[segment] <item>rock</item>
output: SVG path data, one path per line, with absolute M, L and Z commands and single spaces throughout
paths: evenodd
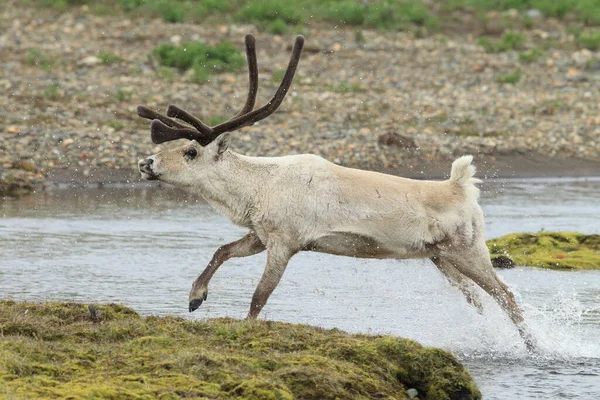
M 498 257 L 491 258 L 492 265 L 494 268 L 507 269 L 513 268 L 515 267 L 515 263 L 510 257 L 504 256 L 496 256 Z
M 13 164 L 13 168 L 15 169 L 19 169 L 28 172 L 35 172 L 36 169 L 34 163 L 28 160 L 21 160 L 14 163 Z
M 413 139 L 406 137 L 394 132 L 388 132 L 378 137 L 378 144 L 381 146 L 390 146 L 399 147 L 404 149 L 411 150 L 418 149 Z
M 600 269 L 600 235 L 587 235 L 575 232 L 548 232 L 544 231 L 533 234 L 527 233 L 516 233 L 493 239 L 487 241 L 487 245 L 490 251 L 491 257 L 496 258 L 504 257 L 514 261 L 518 265 L 532 266 L 553 269 Z
M 95 56 L 88 56 L 80 60 L 76 63 L 80 66 L 85 66 L 89 67 L 97 65 L 102 63 L 101 59 Z
M 530 9 L 526 11 L 526 16 L 533 19 L 538 19 L 543 17 L 543 15 L 541 11 L 537 9 Z

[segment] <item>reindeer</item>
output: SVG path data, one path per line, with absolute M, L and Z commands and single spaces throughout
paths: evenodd
M 138 107 L 138 115 L 151 120 L 151 138 L 157 144 L 178 139 L 189 139 L 185 145 L 144 158 L 138 164 L 142 177 L 148 180 L 158 180 L 196 192 L 234 223 L 249 230 L 243 238 L 220 247 L 192 286 L 189 296 L 189 312 L 195 311 L 207 298 L 209 282 L 219 267 L 230 258 L 250 256 L 267 250 L 266 267 L 252 298 L 248 319 L 256 319 L 279 282 L 291 257 L 303 250 L 357 258 L 394 259 L 429 258 L 445 277 L 464 294 L 468 302 L 482 312 L 482 307 L 474 283 L 492 296 L 515 324 L 529 349 L 533 349 L 534 341 L 525 328 L 522 313 L 507 285 L 495 274 L 485 242 L 483 213 L 478 203 L 479 192 L 471 155 L 453 161 L 450 178 L 444 181 L 420 181 L 374 172 L 342 167 L 315 155 L 304 154 L 280 157 L 249 157 L 230 150 L 231 132 L 253 124 L 269 116 L 279 107 L 292 83 L 304 43 L 302 35 L 297 37 L 285 75 L 273 98 L 266 105 L 254 110 L 258 81 L 255 41 L 252 35 L 247 35 L 245 41 L 249 72 L 249 89 L 245 105 L 232 119 L 212 127 L 176 106 L 168 106 L 167 117 L 142 106 Z M 180 119 L 189 125 L 177 121 L 172 118 Z

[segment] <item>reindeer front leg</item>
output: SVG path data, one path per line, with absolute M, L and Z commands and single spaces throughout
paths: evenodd
M 189 297 L 189 312 L 196 310 L 207 297 L 208 289 L 208 283 L 216 271 L 223 263 L 231 258 L 251 256 L 264 251 L 266 247 L 260 240 L 254 231 L 252 231 L 239 240 L 222 246 L 215 252 L 211 260 L 203 272 L 194 282 Z
M 258 315 L 266 303 L 268 299 L 278 284 L 290 259 L 298 250 L 290 250 L 287 246 L 279 244 L 268 245 L 267 252 L 267 264 L 260 281 L 254 293 L 247 319 L 256 319 Z

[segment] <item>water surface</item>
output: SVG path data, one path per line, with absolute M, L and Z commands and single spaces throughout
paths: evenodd
M 260 316 L 264 318 L 338 328 L 353 332 L 386 333 L 414 339 L 424 344 L 445 348 L 460 357 L 476 379 L 486 399 L 600 398 L 600 271 L 567 272 L 522 268 L 499 272 L 515 292 L 541 348 L 540 354 L 528 355 L 514 327 L 490 298 L 485 298 L 486 311 L 481 316 L 465 302 L 460 293 L 448 284 L 429 261 L 362 260 L 303 252 L 292 259 L 281 283 Z M 208 300 L 196 313 L 187 313 L 187 295 L 192 282 L 203 269 L 218 246 L 240 238 L 246 231 L 234 226 L 198 200 L 170 189 L 70 189 L 38 194 L 19 200 L 0 200 L 0 297 L 31 300 L 66 300 L 123 303 L 144 314 L 179 315 L 196 319 L 225 316 L 242 318 L 246 315 L 252 294 L 264 268 L 265 254 L 230 261 L 223 265 L 210 283 Z M 587 233 L 600 233 L 600 179 L 548 179 L 520 181 L 499 181 L 483 184 L 482 198 L 488 238 L 518 231 L 575 230 Z

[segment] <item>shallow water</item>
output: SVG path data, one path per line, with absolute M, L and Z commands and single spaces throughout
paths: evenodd
M 460 357 L 473 375 L 487 399 L 550 399 L 559 398 L 600 399 L 600 271 L 567 272 L 522 268 L 499 272 L 515 292 L 542 350 L 537 355 L 528 355 L 515 329 L 490 298 L 485 298 L 486 311 L 480 316 L 465 302 L 460 293 L 446 282 L 429 261 L 361 260 L 305 252 L 293 258 L 283 279 L 260 316 L 265 318 L 339 328 L 353 332 L 387 333 L 415 339 L 423 344 L 445 348 Z M 188 288 L 219 246 L 242 236 L 245 231 L 232 225 L 201 202 L 179 192 L 163 189 L 80 189 L 41 193 L 18 200 L 0 200 L 0 298 L 36 300 L 71 300 L 89 302 L 121 302 L 144 314 L 172 314 L 198 319 L 219 316 L 244 317 L 265 262 L 264 254 L 228 261 L 211 280 L 208 301 L 192 314 L 187 313 Z M 587 233 L 600 233 L 600 179 L 493 181 L 482 186 L 482 204 L 485 211 L 489 238 L 516 231 L 575 230 Z

